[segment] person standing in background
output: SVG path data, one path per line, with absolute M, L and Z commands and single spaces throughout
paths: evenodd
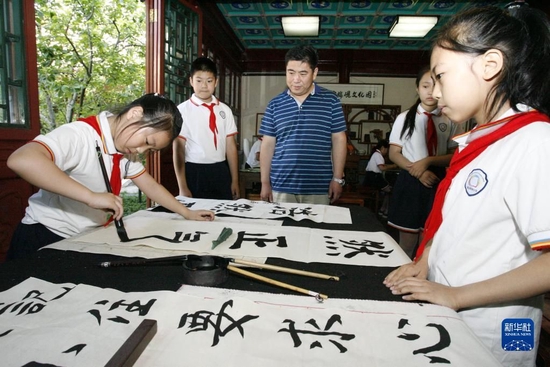
M 238 152 L 235 137 L 237 130 L 231 109 L 225 104 L 220 101 L 213 95 L 218 82 L 216 64 L 210 59 L 206 57 L 199 57 L 192 63 L 189 80 L 194 92 L 190 99 L 182 103 L 178 107 L 183 119 L 183 124 L 180 134 L 173 144 L 173 157 L 174 167 L 179 189 L 179 195 L 198 198 L 233 200 L 239 198 L 238 157 Z
M 385 158 L 388 154 L 389 150 L 389 143 L 386 139 L 382 139 L 377 144 L 374 151 L 369 160 L 365 169 L 365 176 L 363 184 L 364 186 L 374 188 L 380 191 L 383 197 L 381 206 L 378 214 L 384 218 L 387 218 L 388 207 L 389 203 L 389 194 L 391 191 L 391 187 L 383 173 L 388 170 L 395 169 L 399 166 L 395 164 L 386 164 Z
M 419 99 L 409 110 L 402 113 L 396 118 L 390 134 L 390 145 L 389 156 L 391 161 L 398 165 L 401 169 L 393 189 L 388 215 L 388 225 L 399 230 L 399 244 L 409 257 L 412 257 L 427 218 L 432 206 L 435 193 L 438 184 L 445 174 L 445 168 L 449 163 L 456 145 L 451 139 L 456 130 L 456 125 L 437 108 L 437 101 L 433 96 L 434 82 L 431 77 L 428 65 L 420 70 L 415 81 Z
M 290 49 L 285 56 L 287 89 L 269 102 L 261 123 L 260 132 L 264 136 L 261 148 L 260 160 L 261 164 L 261 199 L 266 201 L 328 204 L 340 198 L 344 183 L 344 169 L 347 151 L 346 125 L 341 104 L 336 94 L 314 83 L 318 70 L 318 53 L 312 46 L 302 45 Z
M 260 136 L 256 142 L 255 142 L 250 150 L 247 160 L 245 164 L 245 168 L 255 168 L 260 167 L 260 154 L 261 144 L 263 139 L 264 138 Z

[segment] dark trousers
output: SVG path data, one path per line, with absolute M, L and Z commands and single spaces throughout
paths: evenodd
M 43 225 L 38 223 L 30 225 L 21 223 L 19 223 L 13 235 L 7 254 L 7 260 L 28 258 L 41 248 L 55 242 L 63 240 L 64 238 L 52 232 Z
M 231 173 L 227 161 L 210 164 L 199 164 L 187 162 L 185 166 L 187 184 L 194 198 L 216 199 L 227 200 L 233 200 L 231 189 Z

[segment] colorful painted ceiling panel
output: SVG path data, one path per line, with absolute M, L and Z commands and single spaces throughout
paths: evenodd
M 457 0 L 443 0 L 421 1 L 417 0 L 399 1 L 323 1 L 301 0 L 276 0 L 272 1 L 219 1 L 217 6 L 238 38 L 246 49 L 285 49 L 307 41 L 318 48 L 333 49 L 373 49 L 396 50 L 427 50 L 436 31 L 455 13 L 465 8 L 489 5 L 503 7 L 512 0 L 461 1 Z M 422 39 L 389 38 L 389 29 L 397 15 L 437 15 L 438 21 L 437 26 Z M 318 37 L 285 37 L 281 25 L 280 17 L 288 15 L 316 15 L 321 17 L 320 33 Z

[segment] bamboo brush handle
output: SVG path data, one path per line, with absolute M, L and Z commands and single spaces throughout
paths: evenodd
M 291 290 L 308 295 L 312 296 L 321 301 L 328 298 L 328 296 L 312 291 L 285 283 L 262 276 L 256 274 L 228 264 L 227 269 L 229 270 L 251 278 L 255 279 L 274 285 Z
M 323 274 L 319 273 L 304 271 L 296 269 L 288 268 L 277 266 L 259 263 L 243 260 L 232 259 L 232 262 L 242 265 L 246 265 L 258 268 L 273 270 L 288 273 L 305 276 L 312 277 L 329 280 L 339 281 L 339 277 L 337 276 Z

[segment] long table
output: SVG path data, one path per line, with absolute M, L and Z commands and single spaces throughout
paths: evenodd
M 28 260 L 15 260 L 0 265 L 0 292 L 15 289 L 31 277 L 54 284 L 72 284 L 70 295 L 98 294 L 93 310 L 88 306 L 76 316 L 88 320 L 93 313 L 102 324 L 121 317 L 101 318 L 100 311 L 113 300 L 121 298 L 117 305 L 124 304 L 130 309 L 150 295 L 156 299 L 164 298 L 164 309 L 159 314 L 151 313 L 152 318 L 160 318 L 159 335 L 153 338 L 150 347 L 134 345 L 134 355 L 123 358 L 117 365 L 136 361 L 137 366 L 156 366 L 162 359 L 162 365 L 180 365 L 188 363 L 204 366 L 214 366 L 221 362 L 231 366 L 266 365 L 327 366 L 339 363 L 347 365 L 392 366 L 396 365 L 423 366 L 433 365 L 429 361 L 448 361 L 452 364 L 498 366 L 492 356 L 477 340 L 453 311 L 436 306 L 401 302 L 401 298 L 393 295 L 381 282 L 394 267 L 360 266 L 326 263 L 308 263 L 278 258 L 268 258 L 266 264 L 341 276 L 338 282 L 258 269 L 250 271 L 286 283 L 328 295 L 329 299 L 320 305 L 307 296 L 299 296 L 293 291 L 232 273 L 225 283 L 209 288 L 196 287 L 184 288 L 181 265 L 153 266 L 99 267 L 101 262 L 125 259 L 121 256 L 49 249 L 42 249 Z M 341 231 L 383 232 L 385 228 L 371 211 L 363 207 L 350 207 L 352 224 L 332 224 L 282 219 L 282 227 L 302 227 Z M 267 330 L 261 329 L 245 330 L 243 325 L 237 326 L 242 336 L 230 342 L 220 340 L 235 327 L 237 321 L 252 320 L 263 312 L 273 319 L 279 312 L 290 325 L 274 331 L 271 349 L 267 338 L 263 344 L 263 335 Z M 179 327 L 172 330 L 165 323 L 168 315 L 191 305 L 195 303 L 205 309 L 193 313 L 179 311 Z M 207 330 L 209 325 L 218 329 L 214 344 L 225 344 L 222 348 L 205 347 L 197 332 Z M 220 324 L 208 322 L 199 327 L 197 322 L 222 314 L 225 321 L 234 323 L 224 331 Z M 435 348 L 419 348 L 406 338 L 413 330 L 419 338 L 424 333 L 422 346 L 433 344 Z M 289 318 L 299 319 L 301 315 L 312 319 L 304 325 L 313 329 L 307 332 L 298 328 Z M 59 344 L 48 339 L 35 343 L 40 352 L 28 351 L 42 357 L 40 343 L 48 351 Z M 301 340 L 313 333 L 319 339 L 309 347 L 300 349 Z M 6 317 L 13 304 L 3 307 L 0 297 L 0 335 L 5 331 L 2 327 L 2 312 Z M 284 333 L 293 337 L 294 347 L 285 352 L 276 352 L 277 348 L 288 347 Z M 250 313 L 238 320 L 229 315 L 229 308 Z M 206 306 L 224 302 L 218 315 L 206 310 Z M 75 341 L 82 335 L 76 326 L 67 331 Z M 66 365 L 82 365 L 83 359 L 73 355 Z M 337 326 L 355 330 L 346 334 L 341 334 L 333 330 Z M 105 364 L 105 358 L 93 357 L 90 365 Z M 108 354 L 116 350 L 111 343 L 103 346 Z M 369 336 L 358 332 L 372 327 L 374 334 Z M 343 340 L 366 343 L 363 347 L 353 344 L 347 345 Z M 89 344 L 105 343 L 104 336 L 92 343 L 87 336 Z M 133 324 L 137 316 L 132 311 L 128 323 Z M 183 346 L 185 358 L 191 358 L 185 363 L 180 361 Z M 184 326 L 190 327 L 189 333 L 177 332 Z M 331 315 L 329 320 L 318 326 L 322 318 Z M 120 310 L 114 303 L 109 309 L 113 312 Z M 242 345 L 252 345 L 257 352 L 253 352 Z M 6 350 L 0 337 L 0 353 Z M 453 336 L 447 340 L 446 327 Z M 330 343 L 322 337 L 333 335 Z M 132 296 L 142 300 L 131 303 Z M 106 326 L 94 325 L 104 332 Z M 55 361 L 66 361 L 57 355 Z M 437 325 L 438 333 L 429 325 Z M 243 344 L 248 334 L 248 344 Z M 388 333 L 388 328 L 397 330 Z
M 75 283 L 83 283 L 100 287 L 114 288 L 125 292 L 165 290 L 177 290 L 183 283 L 181 266 L 144 266 L 103 268 L 98 266 L 101 262 L 121 260 L 126 258 L 113 255 L 43 249 L 27 260 L 13 260 L 0 265 L 0 291 L 6 290 L 31 276 L 56 283 L 70 282 Z M 322 263 L 305 263 L 276 258 L 267 258 L 268 264 L 328 274 L 344 274 L 340 282 L 330 282 L 313 278 L 300 277 L 290 274 L 278 273 L 274 275 L 272 271 L 264 270 L 254 270 L 254 272 L 302 287 L 321 290 L 331 297 L 396 301 L 401 300 L 392 294 L 381 282 L 393 268 L 356 266 Z M 351 207 L 352 224 L 339 224 L 317 223 L 310 221 L 295 221 L 291 219 L 282 220 L 282 226 L 304 227 L 335 230 L 369 231 L 370 232 L 385 231 L 384 227 L 369 209 L 357 207 Z M 224 288 L 288 294 L 296 294 L 291 291 L 241 276 L 233 275 L 225 282 L 217 287 Z

